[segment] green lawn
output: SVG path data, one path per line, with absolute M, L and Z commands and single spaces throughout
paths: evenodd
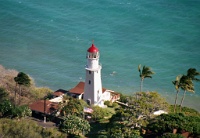
M 113 114 L 115 114 L 115 109 L 110 107 L 107 107 L 106 109 L 108 112 L 109 113 L 108 116 L 103 119 L 102 119 L 98 122 L 92 122 L 90 123 L 91 127 L 91 129 L 89 133 L 90 134 L 85 135 L 90 138 L 96 137 L 101 135 L 103 138 L 103 135 L 106 135 L 106 132 L 107 126 L 109 122 L 109 118 L 112 117 Z

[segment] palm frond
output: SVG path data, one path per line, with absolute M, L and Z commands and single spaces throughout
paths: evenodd
M 183 75 L 179 75 L 176 77 L 176 81 L 180 81 L 180 79 L 182 76 Z
M 141 70 L 140 67 L 141 69 L 141 64 L 139 64 L 138 66 L 138 70 L 141 74 Z
M 195 68 L 191 68 L 187 70 L 187 76 L 191 78 L 191 79 L 196 81 L 200 81 L 200 79 L 196 78 L 196 76 L 200 75 L 200 71 L 199 73 Z
M 146 76 L 143 78 L 152 78 L 152 76 Z
M 178 75 L 178 77 L 177 75 L 175 81 L 172 81 L 173 85 L 174 85 L 176 90 L 178 90 L 180 86 L 180 79 L 182 75 Z
M 141 76 L 144 78 L 152 78 L 152 76 L 150 76 L 154 74 L 154 73 L 152 70 L 151 72 L 151 68 L 144 65 L 142 71 L 141 72 Z
M 189 76 L 183 75 L 180 79 L 180 86 L 182 90 L 190 92 L 194 92 L 194 85 L 192 80 Z

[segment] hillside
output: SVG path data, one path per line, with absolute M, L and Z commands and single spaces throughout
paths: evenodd
M 0 65 L 0 87 L 5 89 L 9 96 L 9 100 L 12 102 L 14 102 L 14 95 L 16 90 L 16 101 L 20 100 L 19 99 L 19 88 L 17 85 L 16 87 L 16 83 L 14 79 L 17 75 L 19 72 L 15 70 L 11 69 L 7 69 Z M 31 80 L 31 85 L 28 87 L 22 86 L 21 99 L 19 102 L 20 105 L 27 104 L 29 104 L 34 101 L 42 98 L 49 93 L 50 93 L 54 92 L 50 89 L 46 87 L 36 87 L 33 78 L 29 77 Z

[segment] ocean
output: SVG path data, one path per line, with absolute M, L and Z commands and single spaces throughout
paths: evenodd
M 139 91 L 140 85 L 140 79 L 138 69 L 139 64 L 149 66 L 155 73 L 152 79 L 148 78 L 144 80 L 143 91 L 156 91 L 165 97 L 173 105 L 176 92 L 172 82 L 180 74 L 185 74 L 189 68 L 195 68 L 200 71 L 200 0 L 155 0 L 151 1 L 143 0 L 103 0 L 99 1 L 81 0 L 61 0 L 57 1 L 51 0 L 0 0 L 0 64 L 9 69 L 15 69 L 30 75 L 35 81 L 37 87 L 48 87 L 54 90 L 60 89 L 64 89 L 68 90 L 72 88 L 80 81 L 84 81 L 85 77 L 86 53 L 93 41 L 100 51 L 100 62 L 102 65 L 102 81 L 103 87 L 122 93 L 131 95 L 135 92 Z M 187 93 L 184 103 L 184 106 L 192 107 L 200 111 L 200 83 L 195 82 L 195 93 Z M 179 95 L 179 103 L 183 93 L 182 90 Z

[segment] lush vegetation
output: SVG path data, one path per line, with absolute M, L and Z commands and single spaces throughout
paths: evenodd
M 176 108 L 177 102 L 178 94 L 181 88 L 184 92 L 183 97 L 182 97 L 180 105 L 180 111 L 181 111 L 186 92 L 190 92 L 194 93 L 195 89 L 194 90 L 194 85 L 193 81 L 200 81 L 200 78 L 199 80 L 196 76 L 200 75 L 200 71 L 199 73 L 195 68 L 191 68 L 187 70 L 187 75 L 178 75 L 175 80 L 176 81 L 172 81 L 172 82 L 174 85 L 177 92 L 176 93 L 174 108 L 174 112 L 176 112 Z
M 65 136 L 60 132 L 55 129 L 51 128 L 44 128 L 40 126 L 39 126 L 33 121 L 25 119 L 19 120 L 21 121 L 17 120 L 5 119 L 0 119 L 0 137 L 7 138 L 46 138 L 44 137 L 52 138 L 56 138 L 54 137 L 60 138 L 64 138 Z
M 32 112 L 29 108 L 29 107 L 25 105 L 19 106 L 14 106 L 10 101 L 6 100 L 0 103 L 0 117 L 3 118 L 7 117 L 8 118 L 19 118 L 17 119 L 29 116 L 31 116 Z
M 74 115 L 69 115 L 65 117 L 63 122 L 61 123 L 59 129 L 60 127 L 60 130 L 68 134 L 69 135 L 78 135 L 83 134 L 81 135 L 87 134 L 90 130 L 90 126 L 89 122 L 82 118 L 78 117 Z
M 127 105 L 129 106 L 122 106 L 116 109 L 116 114 L 113 114 L 113 115 L 109 120 L 107 131 L 107 135 L 110 137 L 122 137 L 126 138 L 133 137 L 139 137 L 140 135 L 140 129 L 148 124 L 148 120 L 154 117 L 152 114 L 159 109 L 168 110 L 169 106 L 167 102 L 162 98 L 161 98 L 159 94 L 155 92 L 149 92 L 147 93 L 143 92 L 139 92 L 132 96 L 127 97 Z
M 0 86 L 0 103 L 1 103 L 5 100 L 7 100 L 9 95 L 8 94 L 8 93 L 5 88 L 1 88 Z
M 57 130 L 52 128 L 50 129 L 44 128 L 40 126 L 35 122 L 28 119 L 27 117 L 31 116 L 32 113 L 28 106 L 28 104 L 36 100 L 41 99 L 53 91 L 48 88 L 40 88 L 36 87 L 32 78 L 31 78 L 26 74 L 22 72 L 18 72 L 14 70 L 8 70 L 4 68 L 0 65 L 0 120 L 0 137 L 9 138 L 13 137 L 17 138 L 30 137 L 35 138 L 52 137 L 65 137 L 65 135 Z
M 183 107 L 181 113 L 173 113 L 173 106 L 168 104 L 158 93 L 154 92 L 149 92 L 147 93 L 143 92 L 139 92 L 132 96 L 121 96 L 126 97 L 128 106 L 120 106 L 115 109 L 115 113 L 111 117 L 107 119 L 109 121 L 102 120 L 97 123 L 91 123 L 92 128 L 91 129 L 93 133 L 89 133 L 88 137 L 94 137 L 94 131 L 96 137 L 121 138 L 127 138 L 134 137 L 132 138 L 146 137 L 153 138 L 151 137 L 170 138 L 183 138 L 182 133 L 187 131 L 190 137 L 196 137 L 200 136 L 200 113 L 194 109 Z M 161 109 L 168 112 L 168 114 L 154 115 L 153 116 L 153 112 Z M 173 128 L 177 129 L 176 134 L 173 134 Z M 181 107 L 176 107 L 179 108 Z
M 0 92 L 2 95 L 2 90 L 6 92 L 4 94 L 4 98 L 7 94 L 7 99 L 11 101 L 11 103 L 18 105 L 27 105 L 39 99 L 43 99 L 43 97 L 53 92 L 52 90 L 46 87 L 36 87 L 34 81 L 31 77 L 26 74 L 22 72 L 17 72 L 16 70 L 6 69 L 2 66 L 0 65 Z
M 175 128 L 177 132 L 175 133 L 181 133 L 185 131 L 189 132 L 193 135 L 190 136 L 196 137 L 200 135 L 200 116 L 187 116 L 182 113 L 171 113 L 169 114 L 163 114 L 149 121 L 151 122 L 147 125 L 148 130 L 149 130 L 152 132 L 157 134 L 158 135 L 163 135 L 163 134 L 168 132 L 169 134 L 170 132 L 172 133 Z
M 96 106 L 88 106 L 85 101 L 72 98 L 73 97 L 64 96 L 63 100 L 59 105 L 58 111 L 60 112 L 59 116 L 53 115 L 54 117 L 58 117 L 62 120 L 57 129 L 49 129 L 40 127 L 34 122 L 26 118 L 31 115 L 31 111 L 27 105 L 33 101 L 47 97 L 47 98 L 51 97 L 52 90 L 48 88 L 39 88 L 35 87 L 33 79 L 24 73 L 22 72 L 17 72 L 13 70 L 7 70 L 0 66 L 0 90 L 0 137 L 52 137 L 63 137 L 67 135 L 69 137 L 84 137 L 85 134 L 88 137 L 97 137 L 120 138 L 136 138 L 143 137 L 182 138 L 181 134 L 186 131 L 189 132 L 190 137 L 199 137 L 200 133 L 200 116 L 199 112 L 193 109 L 182 106 L 185 96 L 185 92 L 194 92 L 194 81 L 200 81 L 197 77 L 200 73 L 196 69 L 192 68 L 188 69 L 187 75 L 178 75 L 173 83 L 177 92 L 174 105 L 169 105 L 164 98 L 163 98 L 156 92 L 142 92 L 142 84 L 145 78 L 152 78 L 153 73 L 149 67 L 143 66 L 143 69 L 139 65 L 138 70 L 140 74 L 141 84 L 140 86 L 141 92 L 134 93 L 132 96 L 121 94 L 120 102 L 125 103 L 120 105 L 106 100 L 104 104 L 109 108 L 103 108 Z M 183 90 L 183 97 L 179 107 L 177 104 L 177 97 L 181 90 Z M 163 110 L 169 114 L 163 114 L 159 116 L 154 115 L 153 113 L 159 110 Z M 92 109 L 92 113 L 84 113 L 84 107 Z M 177 129 L 176 134 L 173 134 L 174 129 Z

